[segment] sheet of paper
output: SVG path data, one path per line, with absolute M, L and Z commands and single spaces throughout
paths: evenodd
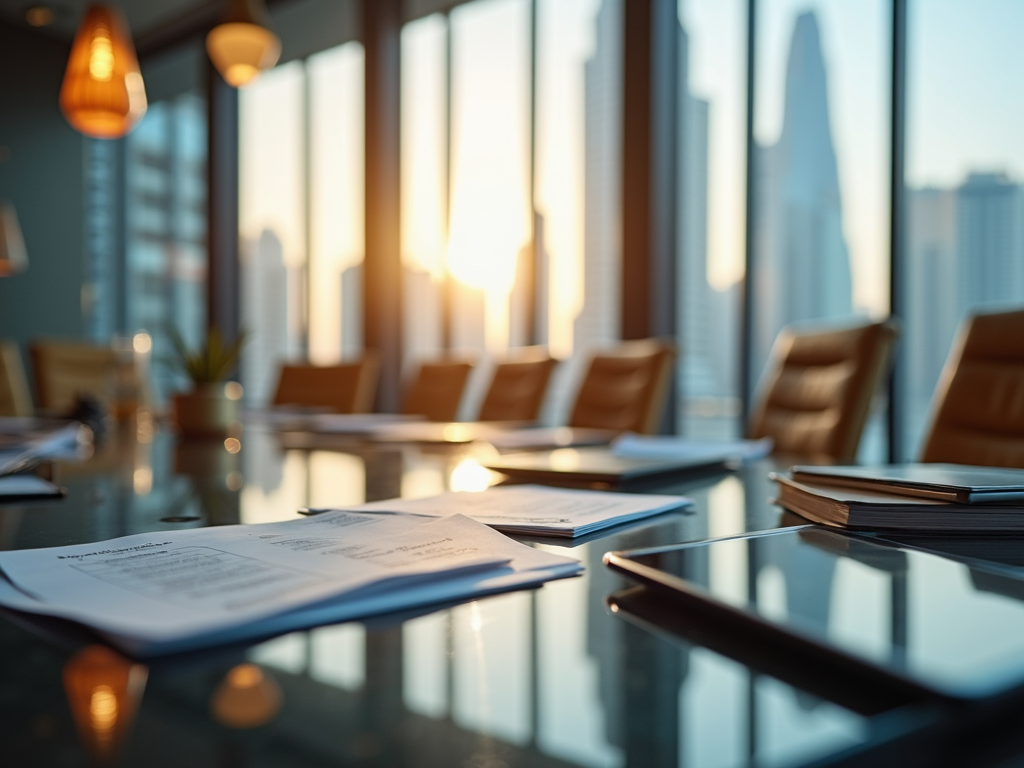
M 514 485 L 491 488 L 481 492 L 452 492 L 421 499 L 395 499 L 375 502 L 351 508 L 360 511 L 406 513 L 431 517 L 442 517 L 459 514 L 503 530 L 509 529 L 560 534 L 591 530 L 596 525 L 611 525 L 670 510 L 688 507 L 693 503 L 686 497 L 670 495 L 632 494 L 555 488 L 533 485 Z
M 23 471 L 41 461 L 51 459 L 77 459 L 81 447 L 91 441 L 91 434 L 86 427 L 77 422 L 69 422 L 28 436 L 23 440 L 18 440 L 0 450 L 0 476 Z
M 411 585 L 418 587 L 473 573 L 496 575 L 565 566 L 570 573 L 579 569 L 579 562 L 521 545 L 461 515 L 433 521 L 412 517 L 339 512 L 281 523 L 141 534 L 100 543 L 0 553 L 0 567 L 16 588 L 35 601 L 10 607 L 74 619 L 108 633 L 156 642 L 225 630 L 250 622 L 347 599 L 363 601 L 364 607 L 372 608 L 373 595 L 386 596 Z
M 586 445 L 607 445 L 617 434 L 609 430 L 563 427 L 536 427 L 505 431 L 485 439 L 500 451 L 511 451 L 533 449 L 552 449 L 563 447 Z
M 9 475 L 0 477 L 0 499 L 13 499 L 29 497 L 44 497 L 49 496 L 58 497 L 62 495 L 61 489 L 43 478 L 33 475 Z
M 769 438 L 757 440 L 707 441 L 668 436 L 651 436 L 625 433 L 612 442 L 611 451 L 613 455 L 625 458 L 656 459 L 684 459 L 715 458 L 732 459 L 745 463 L 763 458 L 770 454 L 773 447 L 773 441 Z

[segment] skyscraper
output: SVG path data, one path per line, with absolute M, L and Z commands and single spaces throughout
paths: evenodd
M 961 313 L 977 304 L 1024 299 L 1024 198 L 1021 187 L 1002 173 L 971 173 L 957 191 L 957 234 L 959 302 Z
M 242 322 L 249 335 L 242 356 L 242 371 L 247 403 L 263 406 L 269 401 L 276 382 L 279 365 L 289 357 L 288 293 L 289 289 L 288 269 L 284 262 L 283 245 L 275 233 L 264 229 L 258 240 L 243 249 L 242 282 Z
M 950 189 L 927 188 L 907 190 L 908 231 L 906 247 L 908 273 L 914 278 L 906 281 L 906 386 L 912 402 L 921 403 L 921 408 L 914 408 L 916 420 L 923 420 L 924 412 L 947 355 L 960 313 L 960 304 L 957 274 L 957 193 Z
M 759 149 L 755 159 L 757 171 L 755 241 L 756 254 L 752 279 L 755 294 L 754 371 L 761 371 L 776 333 L 785 325 L 796 321 L 838 318 L 852 315 L 852 285 L 849 256 L 843 230 L 838 170 L 830 123 L 827 79 L 817 18 L 810 10 L 797 16 L 787 62 L 782 130 L 776 145 Z
M 909 445 L 915 445 L 921 436 L 937 382 L 955 337 L 956 328 L 968 312 L 996 304 L 1024 301 L 1024 189 L 1004 173 L 972 172 L 955 188 L 910 189 L 906 192 L 908 209 L 907 268 L 910 279 L 906 280 L 906 378 L 904 385 L 910 408 L 904 423 Z

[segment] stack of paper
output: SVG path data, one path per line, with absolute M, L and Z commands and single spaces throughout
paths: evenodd
M 90 442 L 92 437 L 88 428 L 77 422 L 66 422 L 20 419 L 0 419 L 0 476 L 21 472 L 44 460 L 51 459 L 76 457 L 81 446 Z M 10 422 L 36 424 L 36 428 L 27 428 L 16 431 Z
M 452 492 L 421 499 L 395 499 L 375 502 L 348 509 L 359 512 L 411 514 L 434 518 L 440 518 L 458 513 L 503 532 L 511 534 L 569 537 L 583 536 L 603 529 L 649 517 L 664 512 L 692 507 L 693 502 L 688 497 L 667 495 L 646 495 L 563 489 L 526 485 L 494 487 L 482 492 Z M 332 510 L 306 510 L 311 513 L 327 512 Z
M 0 553 L 0 566 L 10 582 L 0 582 L 0 606 L 74 620 L 98 630 L 113 643 L 136 655 L 150 655 L 273 635 L 297 629 L 515 589 L 578 573 L 583 567 L 575 560 L 527 547 L 459 514 L 435 521 L 412 516 L 338 512 L 281 523 L 141 534 L 99 543 Z
M 825 524 L 873 531 L 912 530 L 975 532 L 992 531 L 1024 531 L 1024 472 L 1017 470 L 949 465 L 896 465 L 881 467 L 793 467 L 790 475 L 771 474 L 778 485 L 778 504 L 810 520 Z
M 697 440 L 690 438 L 670 436 L 654 436 L 626 433 L 617 438 L 612 444 L 611 450 L 614 455 L 627 458 L 671 460 L 676 459 L 690 460 L 706 458 L 712 460 L 720 459 L 742 463 L 746 463 L 763 458 L 772 453 L 773 441 L 769 438 L 754 440 L 710 441 Z
M 609 447 L 589 447 L 563 448 L 545 451 L 535 451 L 507 454 L 487 460 L 484 465 L 487 469 L 504 474 L 516 482 L 540 483 L 553 485 L 619 487 L 642 483 L 663 482 L 733 469 L 736 463 L 721 454 L 691 458 L 636 458 L 616 456 Z

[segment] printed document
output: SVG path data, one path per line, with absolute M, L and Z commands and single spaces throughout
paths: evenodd
M 482 594 L 574 574 L 582 569 L 576 560 L 529 548 L 459 514 L 434 521 L 405 515 L 385 516 L 353 512 L 337 512 L 283 523 L 232 526 L 140 534 L 98 543 L 0 553 L 0 567 L 11 583 L 0 592 L 0 605 L 76 620 L 107 634 L 117 643 L 136 650 L 151 646 L 175 649 L 204 644 L 200 640 L 220 633 L 226 637 L 305 624 L 309 610 L 321 621 L 336 621 Z M 270 621 L 261 628 L 251 624 Z
M 481 492 L 451 492 L 424 499 L 394 499 L 370 503 L 349 509 L 362 512 L 406 513 L 431 517 L 443 517 L 456 514 L 464 515 L 506 533 L 532 535 L 573 537 L 669 511 L 690 508 L 693 502 L 688 497 L 669 495 L 634 494 L 555 488 L 533 485 L 513 485 L 491 488 Z

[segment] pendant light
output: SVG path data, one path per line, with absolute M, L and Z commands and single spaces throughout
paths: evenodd
M 127 134 L 146 112 L 147 103 L 143 81 L 133 45 L 120 11 L 108 6 L 92 6 L 88 10 L 76 36 L 69 59 L 60 95 L 60 107 L 69 123 L 79 132 L 95 138 L 119 138 Z
M 254 81 L 263 70 L 273 67 L 280 55 L 281 47 L 279 38 L 267 28 L 267 15 L 263 0 L 230 0 L 221 23 L 209 32 L 206 39 L 206 47 L 211 60 L 225 81 L 233 87 L 242 87 Z

